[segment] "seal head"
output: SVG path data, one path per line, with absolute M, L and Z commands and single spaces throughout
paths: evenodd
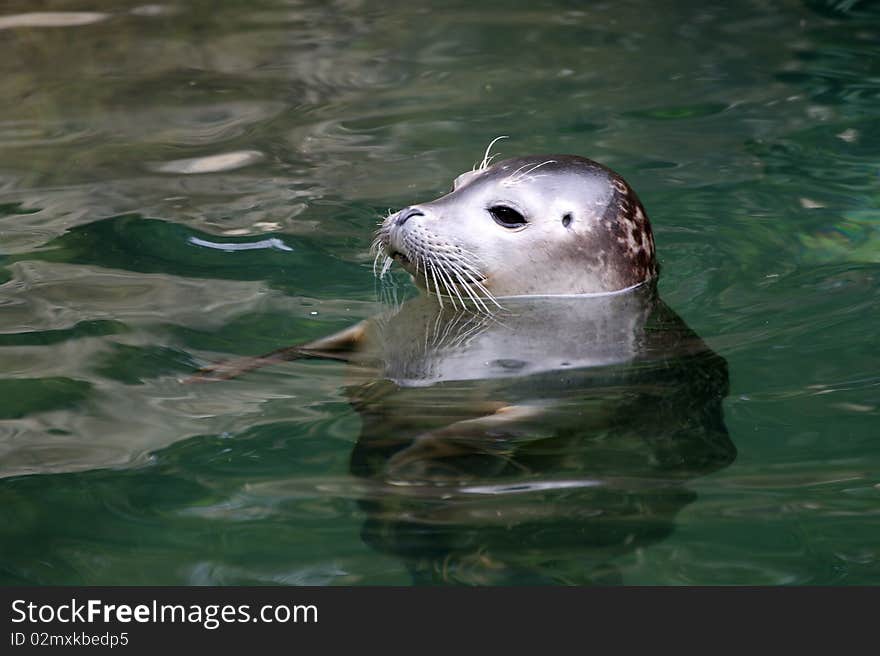
M 644 208 L 633 190 L 619 174 L 591 160 L 573 155 L 543 155 L 509 159 L 463 174 L 456 179 L 451 192 L 435 200 L 406 207 L 385 219 L 377 234 L 378 257 L 386 256 L 383 273 L 394 259 L 410 273 L 420 287 L 439 296 L 482 304 L 480 299 L 513 296 L 609 293 L 632 287 L 658 276 L 652 231 Z

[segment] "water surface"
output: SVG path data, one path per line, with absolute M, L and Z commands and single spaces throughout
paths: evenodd
M 551 0 L 514 7 L 504 2 L 241 1 L 158 4 L 9 1 L 0 10 L 0 410 L 0 582 L 7 584 L 399 584 L 422 583 L 863 584 L 880 582 L 880 363 L 876 334 L 880 318 L 880 12 L 874 2 L 680 3 L 659 9 L 642 2 L 582 3 Z M 518 474 L 475 482 L 462 501 L 411 490 L 372 506 L 376 491 L 350 467 L 364 423 L 353 407 L 344 363 L 301 359 L 218 384 L 180 385 L 199 366 L 241 355 L 255 355 L 339 330 L 380 310 L 368 250 L 376 222 L 388 210 L 446 193 L 454 177 L 480 160 L 486 143 L 502 133 L 502 156 L 562 151 L 594 158 L 620 171 L 637 191 L 652 220 L 661 266 L 660 295 L 728 366 L 730 386 L 722 410 L 736 459 L 668 487 L 636 485 L 621 454 L 619 486 L 587 491 L 516 486 Z M 621 507 L 640 508 L 617 533 L 600 518 Z M 431 518 L 403 531 L 382 533 L 400 515 Z M 544 463 L 544 475 L 559 483 L 565 467 Z M 400 296 L 414 292 L 400 277 Z

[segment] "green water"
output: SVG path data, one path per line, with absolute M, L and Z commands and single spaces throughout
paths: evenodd
M 0 479 L 0 584 L 402 584 L 417 583 L 880 584 L 880 29 L 877 2 L 634 2 L 585 2 L 241 1 L 156 4 L 5 1 L 0 8 Z M 377 508 L 349 466 L 362 421 L 350 404 L 344 364 L 330 361 L 295 361 L 208 386 L 178 382 L 198 367 L 237 355 L 254 355 L 330 333 L 374 314 L 379 306 L 368 250 L 377 218 L 388 210 L 441 195 L 500 133 L 502 156 L 569 151 L 618 169 L 638 192 L 652 220 L 662 269 L 660 295 L 728 363 L 730 384 L 723 415 L 736 456 L 732 463 L 671 488 L 616 491 L 634 508 L 619 535 L 601 522 L 603 496 L 558 498 L 542 491 L 482 498 L 463 527 L 455 500 L 406 494 Z M 437 518 L 377 539 L 388 521 L 432 511 Z M 546 502 L 562 509 L 538 521 L 480 522 L 479 517 L 523 517 Z M 203 244 L 270 240 L 276 247 L 226 252 Z

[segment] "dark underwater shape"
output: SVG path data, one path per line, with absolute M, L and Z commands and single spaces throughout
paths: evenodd
M 686 482 L 730 465 L 737 455 L 722 418 L 722 402 L 728 391 L 727 363 L 710 349 L 647 286 L 634 292 L 595 298 L 541 298 L 506 301 L 507 313 L 493 319 L 470 317 L 448 309 L 432 319 L 422 298 L 406 303 L 397 314 L 375 323 L 376 349 L 352 360 L 380 368 L 379 377 L 350 385 L 349 396 L 362 421 L 362 431 L 351 457 L 351 473 L 369 483 L 361 505 L 367 515 L 362 536 L 375 549 L 399 556 L 418 582 L 516 583 L 612 583 L 619 578 L 609 560 L 670 535 L 678 512 L 697 497 Z

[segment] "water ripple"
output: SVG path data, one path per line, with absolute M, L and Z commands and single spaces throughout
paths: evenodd
M 21 28 L 69 27 L 87 25 L 97 23 L 107 19 L 109 14 L 98 12 L 32 12 L 14 15 L 0 16 L 0 30 L 6 29 Z

